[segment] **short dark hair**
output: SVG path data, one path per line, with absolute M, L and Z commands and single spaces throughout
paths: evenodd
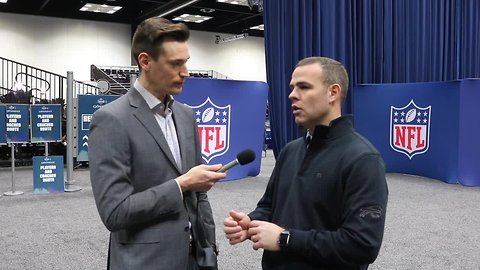
M 349 81 L 348 74 L 344 66 L 339 62 L 333 59 L 325 57 L 309 57 L 301 60 L 297 63 L 296 67 L 308 65 L 313 64 L 319 64 L 322 68 L 323 73 L 324 77 L 324 84 L 327 86 L 337 83 L 341 86 L 341 103 L 345 102 L 348 91 Z
M 188 27 L 182 23 L 173 23 L 165 18 L 153 17 L 143 21 L 143 22 L 139 24 L 133 36 L 132 45 L 132 54 L 140 68 L 138 61 L 138 57 L 140 53 L 145 52 L 155 59 L 159 57 L 162 52 L 162 45 L 164 41 L 169 40 L 184 42 L 188 40 L 190 33 Z

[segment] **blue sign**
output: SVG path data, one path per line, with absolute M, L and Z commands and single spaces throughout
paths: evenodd
M 78 95 L 77 118 L 77 150 L 78 152 L 77 157 L 77 161 L 88 161 L 88 134 L 91 120 L 93 113 L 97 110 L 102 106 L 117 99 L 120 96 L 108 95 Z
M 35 194 L 51 193 L 55 193 L 64 192 L 64 165 L 63 156 L 33 156 L 33 185 Z
M 201 146 L 202 158 L 206 164 L 225 164 L 235 159 L 238 153 L 248 148 L 252 149 L 256 154 L 256 158 L 252 163 L 242 166 L 236 166 L 229 170 L 226 180 L 230 180 L 258 175 L 260 171 L 261 160 L 264 143 L 266 109 L 268 90 L 268 85 L 263 82 L 194 78 L 189 78 L 184 85 L 182 93 L 174 97 L 177 101 L 181 102 L 192 108 L 196 119 Z
M 61 140 L 61 104 L 46 104 L 44 105 L 31 105 L 31 142 L 53 142 Z
M 466 185 L 480 185 L 480 168 L 477 164 L 480 159 L 480 127 L 478 123 L 476 108 L 480 95 L 480 80 L 464 80 L 445 82 L 361 85 L 354 88 L 353 100 L 356 130 L 370 140 L 381 153 L 385 161 L 387 172 L 405 173 L 429 177 L 451 183 L 459 182 Z
M 16 143 L 29 142 L 29 121 L 30 123 L 29 116 L 29 105 L 22 105 L 17 104 L 13 105 L 6 105 L 6 115 L 5 119 L 6 125 L 6 138 L 8 143 L 13 142 L 11 143 Z
M 6 114 L 6 106 L 0 105 L 0 145 L 6 143 L 6 122 L 5 124 L 6 117 L 5 112 Z

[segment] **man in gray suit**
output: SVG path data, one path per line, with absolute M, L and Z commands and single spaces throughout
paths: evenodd
M 196 123 L 191 109 L 173 99 L 172 95 L 179 94 L 188 73 L 186 63 L 190 56 L 186 42 L 189 36 L 189 29 L 183 24 L 174 24 L 165 19 L 154 17 L 146 20 L 139 25 L 133 37 L 132 51 L 140 70 L 139 78 L 129 92 L 115 101 L 104 106 L 95 113 L 91 123 L 89 139 L 89 158 L 93 193 L 99 214 L 110 233 L 108 269 L 157 269 L 217 269 L 214 220 L 206 192 L 219 180 L 225 177 L 225 173 L 217 172 L 222 165 L 202 165 L 200 148 Z

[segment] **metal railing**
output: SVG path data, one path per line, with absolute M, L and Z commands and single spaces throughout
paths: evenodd
M 0 103 L 7 103 L 28 104 L 45 103 L 65 103 L 66 91 L 67 88 L 66 77 L 58 74 L 24 64 L 15 61 L 0 57 Z M 74 96 L 81 94 L 98 94 L 98 89 L 96 83 L 87 83 L 74 81 Z
M 139 70 L 137 66 L 109 66 L 91 65 L 91 80 L 97 83 L 100 93 L 105 94 L 111 94 L 120 95 L 126 93 L 130 87 L 131 78 L 132 76 L 139 77 Z M 207 78 L 222 79 L 232 79 L 220 73 L 213 70 L 189 70 L 190 76 L 195 77 Z
M 65 113 L 67 90 L 67 77 L 51 72 L 20 63 L 15 61 L 0 57 L 0 104 L 62 104 L 62 134 L 66 134 L 66 117 Z M 32 165 L 32 156 L 41 155 L 45 152 L 43 144 L 33 143 L 23 143 L 16 146 L 15 163 L 19 166 Z M 77 81 L 73 81 L 73 96 L 75 97 L 80 94 L 99 94 L 98 87 L 95 82 L 90 82 L 86 83 Z M 10 166 L 11 155 L 9 145 L 0 145 L 0 167 L 6 167 Z M 60 142 L 51 142 L 49 148 L 50 155 L 65 155 L 65 146 Z
M 91 65 L 91 79 L 96 82 L 101 95 L 102 94 L 122 95 L 128 92 L 128 90 L 130 87 L 130 76 L 133 74 L 138 74 L 138 69 L 130 71 L 119 67 L 118 69 L 103 69 L 95 65 Z

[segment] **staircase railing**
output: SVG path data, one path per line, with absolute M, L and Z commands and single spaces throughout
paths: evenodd
M 47 103 L 64 103 L 66 96 L 66 77 L 58 74 L 0 57 L 0 103 L 19 103 L 24 104 Z M 86 83 L 78 81 L 74 81 L 73 90 L 74 97 L 79 94 L 98 94 L 98 88 L 94 82 L 90 83 Z
M 119 95 L 124 94 L 130 89 L 131 76 L 139 77 L 139 70 L 137 66 L 107 66 L 91 65 L 91 80 L 97 83 L 100 93 L 107 94 L 115 94 Z M 230 78 L 220 73 L 213 70 L 189 70 L 190 76 L 195 77 L 207 78 L 222 79 L 230 79 Z
M 102 69 L 95 65 L 91 65 L 91 79 L 96 82 L 99 87 L 100 94 L 124 95 L 123 94 L 127 93 L 130 86 L 130 74 L 138 74 L 138 69 L 137 71 L 127 72 L 122 69 Z M 112 73 L 107 73 L 108 71 L 112 71 Z
M 66 103 L 67 80 L 65 76 L 27 65 L 1 57 L 0 58 L 0 103 L 17 104 L 62 104 L 62 134 L 66 134 L 66 117 L 64 107 Z M 16 154 L 15 163 L 19 166 L 28 165 L 32 165 L 32 157 L 44 154 L 44 145 L 36 143 L 21 143 L 16 148 Z M 98 88 L 95 82 L 83 83 L 85 82 L 73 81 L 73 94 L 74 98 L 79 94 L 98 94 Z M 10 155 L 10 148 L 6 145 L 0 145 L 0 167 L 6 167 L 11 166 Z M 60 142 L 51 142 L 49 145 L 49 151 L 50 155 L 66 155 L 65 146 Z

